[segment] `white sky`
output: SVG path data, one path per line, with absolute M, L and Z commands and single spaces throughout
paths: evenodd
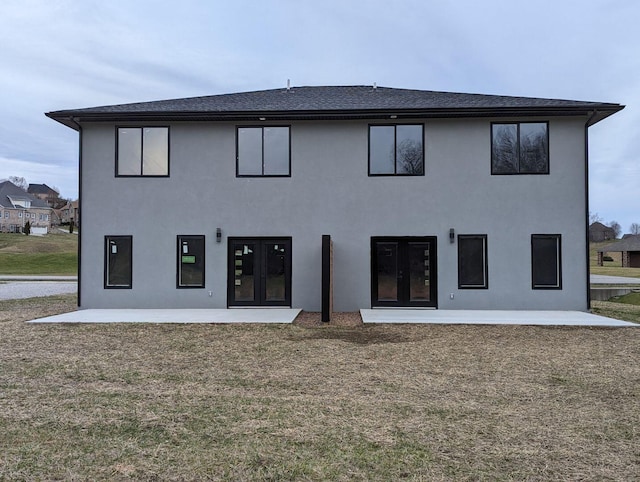
M 77 197 L 78 133 L 43 116 L 46 111 L 284 87 L 288 78 L 294 85 L 372 85 L 418 89 L 613 102 L 627 105 L 624 110 L 590 129 L 590 208 L 608 222 L 617 220 L 625 233 L 632 222 L 640 222 L 640 135 L 640 2 L 633 0 L 540 0 L 524 2 L 509 0 L 192 0 L 171 1 L 129 0 L 0 0 L 0 177 L 23 176 L 30 182 L 57 186 L 64 197 Z

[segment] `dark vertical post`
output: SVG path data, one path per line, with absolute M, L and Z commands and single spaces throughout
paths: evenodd
M 330 235 L 322 235 L 322 309 L 321 318 L 322 322 L 330 322 L 333 309 L 333 282 L 332 278 L 333 272 L 333 246 Z

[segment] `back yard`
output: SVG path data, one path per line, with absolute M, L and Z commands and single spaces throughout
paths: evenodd
M 30 325 L 23 320 L 74 309 L 74 296 L 0 302 L 0 479 L 238 480 L 633 480 L 640 471 L 640 329 L 606 329 L 491 326 L 385 325 L 358 327 L 275 325 Z
M 78 236 L 61 232 L 54 234 L 49 234 L 45 236 L 26 236 L 19 234 L 0 233 L 0 274 L 25 275 L 77 275 L 77 256 Z

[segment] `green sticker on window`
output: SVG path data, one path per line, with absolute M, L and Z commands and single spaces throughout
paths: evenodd
M 183 255 L 182 258 L 182 263 L 185 264 L 195 264 L 196 260 L 196 257 L 191 255 Z

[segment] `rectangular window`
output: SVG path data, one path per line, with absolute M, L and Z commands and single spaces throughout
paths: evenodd
M 458 235 L 458 287 L 461 289 L 488 289 L 487 262 L 487 235 Z
M 369 176 L 384 175 L 395 175 L 418 176 L 424 175 L 424 125 L 369 125 Z
M 177 238 L 177 288 L 205 288 L 205 235 L 180 236 L 180 234 Z
M 549 174 L 549 155 L 548 122 L 528 122 L 526 123 L 491 123 L 492 141 L 492 164 L 491 173 L 496 175 L 505 174 Z
M 236 175 L 240 177 L 290 177 L 290 126 L 270 126 L 268 127 L 237 127 L 237 142 Z
M 551 235 L 535 234 L 531 236 L 532 289 L 562 289 L 561 268 L 561 235 Z
M 117 131 L 117 149 L 116 176 L 149 176 L 164 177 L 169 176 L 169 127 L 119 127 Z
M 104 285 L 105 289 L 110 288 L 132 288 L 132 236 L 105 236 L 105 276 Z
M 21 211 L 18 213 L 18 217 L 21 218 L 22 218 L 23 214 Z

